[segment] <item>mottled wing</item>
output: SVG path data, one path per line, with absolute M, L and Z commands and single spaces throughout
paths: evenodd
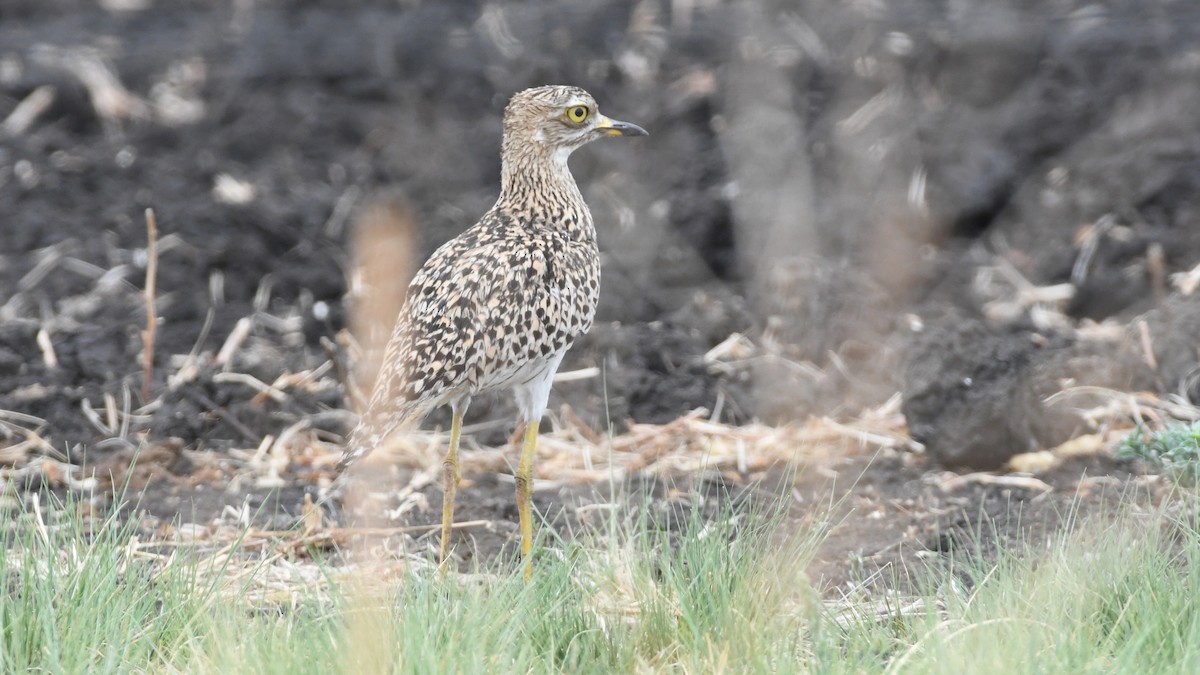
M 491 213 L 484 221 L 438 250 L 412 280 L 402 314 L 384 356 L 385 372 L 381 373 L 370 405 L 370 415 L 380 417 L 416 401 L 427 401 L 434 407 L 459 397 L 506 385 L 506 377 L 530 360 L 568 348 L 576 336 L 590 328 L 598 287 L 598 262 L 585 244 L 568 240 L 550 227 L 514 227 L 503 214 Z

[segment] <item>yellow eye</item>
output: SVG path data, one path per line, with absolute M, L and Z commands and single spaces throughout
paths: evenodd
M 590 112 L 586 106 L 576 106 L 575 107 L 569 108 L 567 112 L 567 116 L 570 121 L 577 123 L 583 123 L 588 117 Z

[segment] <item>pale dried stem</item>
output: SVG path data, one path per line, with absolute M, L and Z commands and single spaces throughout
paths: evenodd
M 142 334 L 144 348 L 143 361 L 143 375 L 142 398 L 143 402 L 149 401 L 153 375 L 153 366 L 155 339 L 157 324 L 157 318 L 155 310 L 156 284 L 158 256 L 157 247 L 157 228 L 155 215 L 153 209 L 147 208 L 145 212 L 145 217 L 147 229 L 147 263 L 145 289 L 145 300 L 147 320 L 146 327 Z

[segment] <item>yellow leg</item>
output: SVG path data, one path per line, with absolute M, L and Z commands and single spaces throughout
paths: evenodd
M 520 520 L 522 555 L 524 563 L 524 576 L 526 581 L 530 580 L 532 575 L 532 563 L 531 554 L 533 538 L 533 525 L 531 507 L 531 501 L 533 482 L 533 462 L 535 454 L 539 425 L 539 421 L 529 421 L 526 426 L 520 461 L 515 478 L 517 502 Z
M 451 527 L 453 520 L 456 492 L 461 480 L 458 458 L 458 450 L 462 421 L 462 411 L 455 410 L 453 415 L 449 448 L 443 463 L 443 479 L 444 491 L 442 529 L 440 547 L 440 561 L 444 575 L 451 539 Z

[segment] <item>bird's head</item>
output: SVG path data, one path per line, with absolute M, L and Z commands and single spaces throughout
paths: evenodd
M 511 98 L 504 115 L 504 140 L 506 149 L 532 145 L 546 150 L 564 160 L 575 149 L 593 140 L 608 136 L 644 136 L 648 133 L 638 125 L 612 119 L 600 114 L 595 100 L 586 90 L 570 86 L 543 86 L 520 91 Z

